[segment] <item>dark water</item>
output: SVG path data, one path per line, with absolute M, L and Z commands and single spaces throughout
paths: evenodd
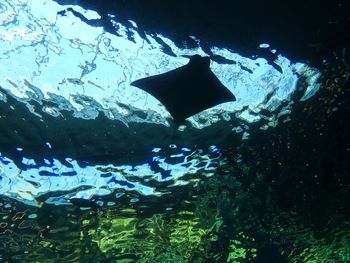
M 139 25 L 138 32 L 163 33 L 179 45 L 191 46 L 189 35 L 195 35 L 202 40 L 203 49 L 215 61 L 224 59 L 206 51 L 212 43 L 237 50 L 242 54 L 265 57 L 272 65 L 275 59 L 273 53 L 262 52 L 255 47 L 262 42 L 268 42 L 292 60 L 305 62 L 321 72 L 320 89 L 306 101 L 302 99 L 307 88 L 302 73 L 292 94 L 273 110 L 258 111 L 259 121 L 250 123 L 236 117 L 242 110 L 232 113 L 229 122 L 219 121 L 204 129 L 186 128 L 184 132 L 179 132 L 171 139 L 172 128 L 155 123 L 130 122 L 128 126 L 99 114 L 95 120 L 76 117 L 70 108 L 59 108 L 60 117 L 42 114 L 44 106 L 61 105 L 62 100 L 28 100 L 35 110 L 30 110 L 23 101 L 2 88 L 5 100 L 0 100 L 1 154 L 1 184 L 3 189 L 11 185 L 19 190 L 8 189 L 0 198 L 0 262 L 241 262 L 350 262 L 350 142 L 349 138 L 350 94 L 349 72 L 350 62 L 347 4 L 340 1 L 329 3 L 310 1 L 303 3 L 296 1 L 289 5 L 256 3 L 255 7 L 242 4 L 228 8 L 227 1 L 207 2 L 192 1 L 188 3 L 183 1 L 164 3 L 156 0 L 148 4 L 122 1 L 110 4 L 81 1 L 74 4 L 98 11 L 102 19 L 84 21 L 93 26 L 104 26 L 106 31 L 114 31 L 105 15 L 114 13 L 121 23 L 128 24 L 130 18 Z M 19 170 L 18 175 L 9 177 L 14 182 L 21 177 L 34 175 L 27 192 L 17 184 L 5 181 L 6 173 L 11 174 L 10 166 L 13 162 Z M 124 177 L 114 177 L 116 187 L 110 189 L 98 181 L 90 182 L 90 167 L 99 179 L 121 173 Z M 78 202 L 71 206 L 68 200 L 92 189 L 97 185 L 101 192 L 95 191 L 89 203 Z M 277 115 L 288 105 L 288 113 L 279 115 L 277 125 L 264 129 L 260 128 L 270 123 L 269 115 Z M 178 169 L 178 163 L 191 168 L 177 177 L 166 170 Z M 231 131 L 236 127 L 241 127 L 250 135 L 243 141 L 242 134 Z M 52 177 L 50 191 L 42 192 L 47 180 Z M 171 56 L 172 47 L 164 43 L 163 52 Z M 87 184 L 73 184 L 78 178 L 87 180 Z M 140 120 L 145 112 L 133 110 Z M 135 131 L 143 130 L 143 136 L 130 135 Z M 142 162 L 148 163 L 150 170 L 143 171 Z M 268 17 L 261 24 L 260 13 Z M 152 188 L 157 195 L 145 194 Z M 23 156 L 35 162 L 24 162 Z M 78 206 L 93 206 L 89 210 Z M 236 23 L 244 24 L 237 29 Z

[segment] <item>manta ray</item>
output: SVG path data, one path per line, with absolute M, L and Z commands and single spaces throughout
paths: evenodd
M 165 73 L 140 79 L 131 83 L 131 85 L 139 88 L 150 94 L 160 101 L 170 113 L 173 119 L 175 124 L 179 124 L 183 122 L 189 117 L 209 108 L 213 107 L 219 104 L 236 100 L 235 96 L 225 87 L 210 69 L 210 61 L 209 57 L 203 57 L 199 55 L 195 55 L 190 57 L 188 64 Z

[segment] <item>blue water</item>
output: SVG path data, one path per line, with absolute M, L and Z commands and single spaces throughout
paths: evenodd
M 28 114 L 14 110 L 11 117 L 24 120 L 8 126 L 6 130 L 15 130 L 9 136 L 6 150 L 2 151 L 2 183 L 1 194 L 20 200 L 32 205 L 38 205 L 36 198 L 45 193 L 57 191 L 67 191 L 64 196 L 55 196 L 46 202 L 64 204 L 72 197 L 89 199 L 96 195 L 101 197 L 119 189 L 136 191 L 143 195 L 161 195 L 155 189 L 143 183 L 143 177 L 150 176 L 153 180 L 161 182 L 163 176 L 150 168 L 149 161 L 157 156 L 151 152 L 153 148 L 168 148 L 170 135 L 169 113 L 155 98 L 141 90 L 130 86 L 131 82 L 142 77 L 166 72 L 187 63 L 188 59 L 183 55 L 206 54 L 200 47 L 188 49 L 178 48 L 171 40 L 159 34 L 155 36 L 149 35 L 140 36 L 134 21 L 128 29 L 111 16 L 112 23 L 117 27 L 115 35 L 105 31 L 102 27 L 91 26 L 77 17 L 76 12 L 88 20 L 99 20 L 99 13 L 74 5 L 61 6 L 53 1 L 6 1 L 2 3 L 1 30 L 1 97 L 4 104 L 10 97 L 27 107 Z M 213 42 L 212 53 L 235 63 L 231 64 L 211 62 L 211 68 L 223 84 L 235 94 L 237 101 L 216 106 L 189 118 L 187 123 L 178 129 L 184 139 L 178 147 L 189 149 L 183 152 L 180 148 L 176 153 L 184 156 L 179 161 L 168 165 L 166 158 L 158 158 L 159 166 L 170 170 L 170 179 L 177 185 L 190 183 L 183 176 L 205 170 L 207 174 L 212 174 L 214 168 L 206 168 L 212 163 L 219 164 L 225 160 L 211 160 L 209 147 L 219 147 L 223 145 L 222 139 L 208 135 L 201 155 L 196 153 L 197 137 L 202 129 L 207 134 L 221 128 L 224 135 L 239 133 L 243 141 L 249 137 L 248 123 L 261 123 L 261 130 L 277 126 L 281 116 L 288 115 L 292 101 L 291 96 L 300 84 L 298 80 L 303 77 L 305 93 L 303 99 L 307 99 L 319 89 L 318 79 L 320 74 L 317 70 L 302 63 L 293 63 L 264 42 L 259 47 L 277 55 L 276 64 L 281 68 L 280 72 L 263 58 L 247 58 L 227 49 L 215 47 Z M 96 156 L 109 157 L 109 164 L 83 167 L 82 161 L 96 160 Z M 117 184 L 115 180 L 127 181 L 130 176 L 139 178 L 132 188 Z M 166 54 L 158 39 L 167 44 L 176 57 Z M 31 143 L 16 141 L 16 135 L 26 137 Z M 109 168 L 112 172 L 109 177 L 99 170 Z M 205 167 L 196 168 L 203 159 L 207 163 Z M 87 186 L 88 190 L 74 191 L 81 186 Z M 135 162 L 132 155 L 144 155 Z M 261 115 L 262 110 L 269 112 L 270 116 Z M 17 152 L 7 157 L 5 151 Z M 228 124 L 234 119 L 238 119 L 239 123 Z M 104 119 L 101 124 L 95 119 L 99 117 Z M 125 153 L 129 157 L 124 160 L 120 157 Z M 185 161 L 186 157 L 191 156 L 191 162 Z M 19 156 L 15 160 L 11 159 L 15 155 Z
M 172 34 L 144 31 L 142 23 L 108 12 L 107 18 L 111 28 L 106 27 L 106 14 L 75 2 L 46 0 L 2 0 L 0 7 L 0 261 L 9 262 L 273 262 L 347 262 L 350 258 L 349 252 L 348 203 L 349 184 L 347 178 L 349 150 L 348 129 L 342 116 L 347 116 L 348 52 L 346 48 L 329 53 L 330 61 L 319 67 L 309 61 L 290 58 L 271 43 L 263 39 L 253 48 L 254 54 L 224 45 L 220 39 L 208 41 L 192 34 L 181 46 Z M 166 72 L 187 64 L 190 56 L 197 54 L 211 57 L 210 68 L 221 82 L 235 95 L 237 101 L 218 105 L 188 118 L 184 124 L 174 128 L 170 114 L 157 99 L 129 84 L 138 79 Z

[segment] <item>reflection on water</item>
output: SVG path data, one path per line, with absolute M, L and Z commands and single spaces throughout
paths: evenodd
M 213 146 L 206 151 L 198 149 L 194 151 L 187 148 L 177 148 L 175 144 L 170 146 L 165 156 L 161 149 L 153 149 L 153 153 L 148 163 L 133 166 L 129 165 L 90 165 L 86 162 L 82 166 L 76 161 L 66 158 L 63 163 L 55 159 L 47 160 L 40 166 L 33 160 L 22 157 L 22 164 L 20 169 L 15 163 L 6 157 L 1 157 L 1 194 L 12 197 L 34 206 L 41 206 L 42 202 L 57 204 L 70 204 L 69 200 L 73 198 L 91 199 L 113 194 L 117 199 L 126 192 L 132 192 L 136 195 L 153 196 L 159 196 L 172 193 L 180 186 L 190 185 L 195 186 L 202 179 L 213 175 L 216 169 L 225 162 L 217 148 Z M 129 202 L 135 202 L 135 197 Z
M 220 105 L 195 116 L 174 132 L 168 114 L 154 98 L 128 85 L 132 81 L 143 76 L 165 72 L 186 63 L 185 55 L 206 53 L 199 47 L 192 49 L 178 49 L 171 40 L 159 35 L 139 35 L 134 22 L 128 29 L 111 16 L 117 35 L 105 32 L 103 28 L 91 26 L 86 20 L 98 20 L 100 15 L 77 6 L 61 6 L 51 1 L 4 1 L 0 4 L 0 53 L 2 59 L 0 89 L 0 261 L 11 262 L 270 262 L 350 262 L 349 195 L 349 127 L 343 122 L 350 113 L 347 101 L 349 96 L 346 52 L 330 61 L 337 73 L 325 71 L 321 79 L 320 71 L 301 63 L 293 63 L 279 53 L 273 66 L 262 58 L 246 58 L 229 50 L 212 48 L 212 52 L 218 59 L 210 65 L 217 76 L 237 97 L 237 103 Z M 266 43 L 259 47 L 275 53 Z M 84 207 L 88 199 L 92 207 Z

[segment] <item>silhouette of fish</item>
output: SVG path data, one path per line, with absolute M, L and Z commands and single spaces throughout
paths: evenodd
M 140 88 L 158 99 L 166 108 L 174 119 L 175 124 L 178 124 L 182 122 L 187 118 L 204 110 L 210 108 L 219 104 L 236 100 L 235 96 L 225 87 L 210 69 L 210 61 L 209 57 L 203 57 L 199 55 L 190 56 L 190 61 L 186 65 L 165 73 L 140 79 L 131 83 L 131 85 Z

